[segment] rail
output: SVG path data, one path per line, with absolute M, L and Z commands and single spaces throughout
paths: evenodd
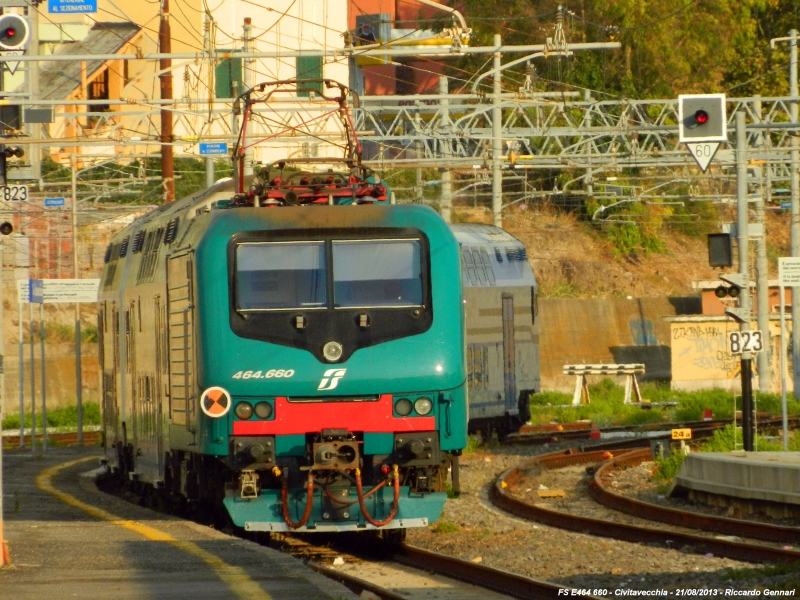
M 533 505 L 513 497 L 510 492 L 522 478 L 522 471 L 537 469 L 550 469 L 573 465 L 602 462 L 608 458 L 608 451 L 578 452 L 572 450 L 565 452 L 553 453 L 541 456 L 506 471 L 497 478 L 490 491 L 490 499 L 495 505 L 521 517 L 563 529 L 639 543 L 654 543 L 675 547 L 684 547 L 695 553 L 712 553 L 719 556 L 756 563 L 779 563 L 800 562 L 800 552 L 756 544 L 731 541 L 680 532 L 626 524 L 580 516 Z

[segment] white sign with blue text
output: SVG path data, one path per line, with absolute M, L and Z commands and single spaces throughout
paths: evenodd
M 65 197 L 59 197 L 57 198 L 44 198 L 44 207 L 61 207 L 65 206 Z
M 96 302 L 101 279 L 44 279 L 40 280 L 18 280 L 18 302 L 28 304 L 30 296 L 30 286 L 29 281 L 38 281 L 43 285 L 39 289 L 42 300 L 33 300 L 33 302 L 54 303 L 91 303 Z
M 97 0 L 48 0 L 48 12 L 51 14 L 70 14 L 93 13 L 97 12 Z
M 201 142 L 199 145 L 199 154 L 205 156 L 227 156 L 228 152 L 228 144 L 225 142 Z

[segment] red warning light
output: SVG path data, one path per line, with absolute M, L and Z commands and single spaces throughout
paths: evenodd
M 8 28 L 5 33 L 7 37 L 14 37 L 16 34 L 16 30 L 12 28 Z
M 707 112 L 703 110 L 698 110 L 695 114 L 695 119 L 698 124 L 702 125 L 708 122 L 709 116 Z

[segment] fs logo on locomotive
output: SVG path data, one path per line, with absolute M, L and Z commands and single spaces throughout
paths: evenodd
M 326 391 L 335 389 L 338 385 L 340 379 L 344 377 L 346 373 L 346 369 L 330 369 L 325 372 L 318 387 L 318 391 Z

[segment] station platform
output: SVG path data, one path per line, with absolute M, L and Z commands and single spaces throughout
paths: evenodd
M 4 536 L 9 546 L 12 566 L 0 568 L 0 597 L 17 600 L 49 598 L 112 598 L 116 600 L 205 599 L 235 598 L 259 600 L 334 600 L 359 598 L 345 587 L 310 570 L 300 561 L 278 551 L 197 524 L 145 509 L 99 491 L 90 472 L 98 467 L 99 448 L 57 448 L 31 456 L 31 449 L 3 451 L 3 471 Z
M 669 492 L 671 496 L 688 494 L 702 501 L 702 494 L 714 496 L 718 498 L 727 497 L 780 509 L 783 516 L 800 515 L 800 452 L 753 452 L 735 451 L 726 453 L 701 452 L 689 454 L 684 461 Z

